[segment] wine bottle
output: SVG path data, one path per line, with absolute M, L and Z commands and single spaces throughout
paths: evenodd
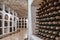
M 47 2 L 53 2 L 53 0 L 47 0 Z
M 52 27 L 51 25 L 50 29 L 54 29 L 53 25 Z
M 50 38 L 50 35 L 47 35 L 47 38 Z
M 60 37 L 57 37 L 54 39 L 59 40 L 60 40 Z
M 60 6 L 57 6 L 56 9 L 60 10 Z
M 53 35 L 54 33 L 56 36 L 57 32 L 58 31 L 53 31 Z
M 48 30 L 45 30 L 45 33 L 48 33 Z
M 60 31 L 58 35 L 59 35 L 60 38 Z
M 50 35 L 50 38 L 54 38 L 56 37 L 52 35 L 51 37 Z
M 53 0 L 54 2 L 58 2 L 60 0 Z
M 57 16 L 54 18 L 59 19 L 60 19 L 60 16 Z
M 51 33 L 53 32 L 49 30 L 48 34 L 49 33 Z

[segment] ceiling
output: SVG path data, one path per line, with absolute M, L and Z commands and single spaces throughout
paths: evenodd
M 39 7 L 39 4 L 44 0 L 34 0 L 32 4 L 32 6 Z
M 28 0 L 0 0 L 0 2 L 4 3 L 9 7 L 18 13 L 18 17 L 27 17 L 28 15 Z

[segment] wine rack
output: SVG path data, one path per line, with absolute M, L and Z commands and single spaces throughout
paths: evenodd
M 19 18 L 19 28 L 27 28 L 27 22 L 26 19 L 28 18 Z
M 59 37 L 60 39 L 60 0 L 43 0 L 43 3 L 42 1 L 40 5 L 39 3 L 40 7 L 38 10 L 37 8 L 38 12 L 36 12 L 36 26 L 38 29 L 36 30 L 38 30 L 36 35 L 39 35 L 37 36 L 45 40 L 58 40 Z
M 18 29 L 18 25 L 17 24 L 19 22 L 19 18 L 17 17 L 17 13 L 9 7 L 4 4 L 0 3 L 0 39 L 18 32 L 17 30 L 20 30 Z M 17 21 L 18 21 L 18 22 Z

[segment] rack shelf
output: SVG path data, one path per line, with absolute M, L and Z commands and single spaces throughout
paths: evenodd
M 36 19 L 36 26 L 38 29 L 37 30 L 39 31 L 36 31 L 36 35 L 39 37 L 45 40 L 57 40 L 55 39 L 60 37 L 60 35 L 58 35 L 60 31 L 60 0 L 42 0 L 44 1 L 40 4 L 40 8 L 36 10 L 38 10 L 39 11 L 35 13 L 37 13 L 36 16 L 37 16 Z M 39 35 L 40 36 L 38 36 L 38 35 Z
M 27 28 L 27 23 L 26 18 L 19 18 L 19 28 Z
M 17 13 L 13 10 L 4 4 L 4 5 L 0 3 L 0 36 L 2 36 L 4 38 L 3 36 L 5 36 L 15 33 L 19 32 L 16 30 L 19 29 L 15 27 L 18 27 L 17 23 L 19 22 L 16 22 L 20 19 L 17 17 Z

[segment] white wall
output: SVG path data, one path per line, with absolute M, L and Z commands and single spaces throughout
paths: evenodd
M 36 14 L 37 10 L 35 10 L 39 7 L 34 7 L 33 5 L 31 9 L 32 19 L 32 30 L 34 34 L 35 32 L 36 27 L 37 29 L 36 24 Z
M 36 14 L 37 10 L 36 9 L 40 8 L 38 7 L 32 6 L 31 8 L 31 12 L 32 16 L 31 14 L 32 18 L 32 32 L 35 34 L 36 30 L 35 32 L 36 27 L 37 29 L 36 24 Z M 41 39 L 35 35 L 33 35 L 31 36 L 31 40 L 43 40 Z

